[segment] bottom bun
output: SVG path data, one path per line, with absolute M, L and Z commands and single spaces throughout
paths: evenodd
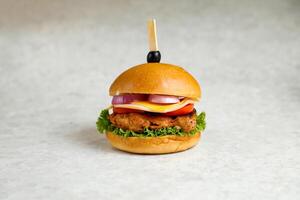
M 106 133 L 107 138 L 112 146 L 123 151 L 134 153 L 143 154 L 162 154 L 178 152 L 186 150 L 196 145 L 200 138 L 201 134 L 200 132 L 194 135 L 190 136 L 179 136 L 171 135 L 156 137 L 127 137 L 119 136 L 110 132 Z

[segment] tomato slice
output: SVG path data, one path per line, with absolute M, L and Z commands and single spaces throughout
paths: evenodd
M 134 109 L 124 108 L 119 108 L 113 107 L 113 113 L 121 114 L 128 113 L 141 113 L 145 111 L 143 111 Z
M 190 113 L 194 110 L 194 106 L 193 104 L 189 104 L 185 106 L 184 107 L 174 111 L 170 112 L 164 113 L 164 115 L 169 116 L 173 116 L 184 115 Z

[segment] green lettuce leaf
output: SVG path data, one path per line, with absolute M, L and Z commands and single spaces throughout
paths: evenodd
M 201 112 L 197 117 L 196 123 L 197 121 L 196 127 L 195 129 L 189 132 L 183 132 L 183 130 L 176 127 L 170 127 L 152 130 L 147 128 L 145 128 L 143 132 L 137 132 L 139 133 L 129 130 L 124 130 L 120 128 L 113 126 L 109 120 L 109 113 L 108 109 L 105 109 L 101 111 L 101 112 L 96 123 L 98 132 L 101 133 L 105 133 L 109 131 L 110 131 L 117 135 L 127 137 L 155 137 L 169 135 L 176 135 L 180 136 L 189 135 L 193 135 L 204 130 L 205 130 L 206 126 L 205 118 L 206 116 L 205 112 Z

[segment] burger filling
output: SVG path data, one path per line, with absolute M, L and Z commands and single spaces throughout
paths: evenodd
M 111 132 L 115 134 L 127 137 L 134 137 L 141 136 L 148 137 L 170 135 L 192 135 L 205 129 L 205 113 L 203 112 L 197 115 L 193 105 L 194 100 L 182 97 L 163 95 L 154 95 L 128 94 L 126 95 L 120 95 L 113 98 L 111 107 L 113 111 L 110 113 L 108 109 L 106 109 L 101 112 L 97 122 L 97 128 L 100 133 Z

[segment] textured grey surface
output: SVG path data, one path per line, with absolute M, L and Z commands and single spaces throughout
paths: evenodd
M 0 1 L 0 199 L 170 199 L 300 199 L 300 135 L 300 2 L 296 0 L 244 1 L 151 1 L 7 1 Z M 203 98 L 197 109 L 206 111 L 208 127 L 199 145 L 191 150 L 176 154 L 153 156 L 132 155 L 112 149 L 103 136 L 96 134 L 95 123 L 99 110 L 109 105 L 108 88 L 115 77 L 123 70 L 133 65 L 145 62 L 147 51 L 146 19 L 154 16 L 158 21 L 159 44 L 162 54 L 162 61 L 183 66 L 198 78 L 203 88 Z

